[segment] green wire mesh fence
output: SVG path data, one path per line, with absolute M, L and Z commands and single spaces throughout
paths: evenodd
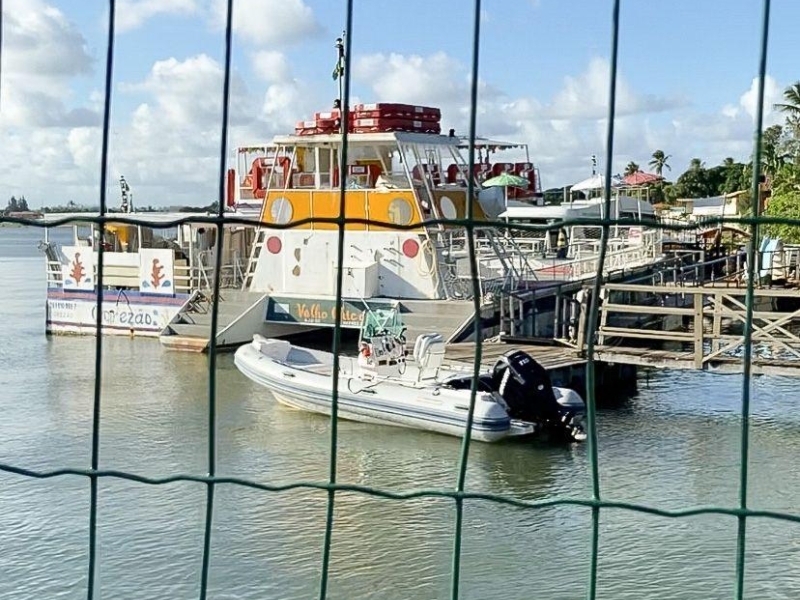
M 100 469 L 99 428 L 101 419 L 102 325 L 103 245 L 97 248 L 97 324 L 91 453 L 90 468 L 38 471 L 8 464 L 0 464 L 1 471 L 40 479 L 74 475 L 87 477 L 90 483 L 89 548 L 87 597 L 91 600 L 96 595 L 98 479 L 117 478 L 150 485 L 162 485 L 180 481 L 204 482 L 207 492 L 200 598 L 207 598 L 213 527 L 215 489 L 219 485 L 238 485 L 273 493 L 303 488 L 327 491 L 327 508 L 318 597 L 327 598 L 330 559 L 334 528 L 334 507 L 338 493 L 357 493 L 390 500 L 439 497 L 452 499 L 455 507 L 450 597 L 459 598 L 460 570 L 464 502 L 477 499 L 533 510 L 556 505 L 589 506 L 592 515 L 590 571 L 588 575 L 587 598 L 595 599 L 598 574 L 599 526 L 602 510 L 625 510 L 672 518 L 709 514 L 727 515 L 738 519 L 735 598 L 743 598 L 747 519 L 759 517 L 800 523 L 800 515 L 749 509 L 748 504 L 748 462 L 755 261 L 758 226 L 764 223 L 798 225 L 798 221 L 760 217 L 759 182 L 770 0 L 764 0 L 759 44 L 757 112 L 754 136 L 752 195 L 752 217 L 736 220 L 752 229 L 748 250 L 741 417 L 739 503 L 734 507 L 703 506 L 674 510 L 603 499 L 599 470 L 596 418 L 594 335 L 587 335 L 587 365 L 586 369 L 588 450 L 591 464 L 591 498 L 558 498 L 535 501 L 525 501 L 501 495 L 469 492 L 465 486 L 478 375 L 481 363 L 481 321 L 475 318 L 476 348 L 467 427 L 461 446 L 457 476 L 453 490 L 423 490 L 402 492 L 337 483 L 337 424 L 343 269 L 337 269 L 335 322 L 333 342 L 332 403 L 328 482 L 297 482 L 286 485 L 270 485 L 216 474 L 216 334 L 218 326 L 218 303 L 213 301 L 208 376 L 208 471 L 206 476 L 185 475 L 151 478 L 125 472 Z M 150 226 L 167 228 L 191 221 L 215 225 L 220 247 L 225 230 L 222 223 L 253 224 L 224 216 L 224 206 L 232 37 L 233 0 L 228 0 L 225 39 L 225 61 L 219 170 L 219 213 L 214 217 L 191 217 Z M 108 42 L 106 60 L 99 217 L 69 219 L 97 224 L 101 233 L 108 222 L 135 224 L 119 214 L 107 218 L 106 193 L 116 0 L 109 0 Z M 610 75 L 604 194 L 605 215 L 610 215 L 620 12 L 621 0 L 613 0 Z M 475 163 L 476 124 L 480 44 L 481 0 L 474 0 L 473 17 L 468 163 L 470 173 Z M 313 218 L 270 227 L 281 229 L 296 227 L 310 222 L 335 224 L 339 231 L 337 254 L 339 266 L 344 262 L 344 230 L 347 223 L 375 224 L 400 230 L 415 227 L 345 217 L 345 177 L 340 178 L 339 215 L 335 218 Z M 472 203 L 468 202 L 466 219 L 429 220 L 430 224 L 462 225 L 467 232 L 475 314 L 480 314 L 480 291 L 475 249 L 475 222 Z M 568 224 L 600 226 L 602 231 L 598 275 L 603 272 L 611 226 L 636 224 L 635 220 L 603 219 L 571 219 Z M 587 328 L 590 333 L 598 329 L 601 276 L 595 278 Z M 345 55 L 349 57 L 353 30 L 353 0 L 346 1 Z M 348 110 L 343 111 L 341 162 L 347 164 L 348 138 Z M 350 68 L 343 73 L 343 106 L 350 106 Z M 514 229 L 536 231 L 555 229 L 563 225 L 514 225 Z M 38 221 L 0 216 L 0 221 L 42 227 Z M 219 298 L 220 277 L 213 277 L 213 298 Z M 662 224 L 663 229 L 680 230 L 694 227 Z M 468 197 L 474 196 L 474 180 L 468 177 Z M 217 251 L 215 269 L 219 274 L 223 254 Z M 708 220 L 708 224 L 723 224 L 726 218 Z M 53 227 L 64 224 L 55 220 L 46 226 Z M 509 227 L 508 223 L 496 222 L 497 228 Z

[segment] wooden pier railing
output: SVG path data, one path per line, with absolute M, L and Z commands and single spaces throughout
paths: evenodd
M 697 287 L 626 284 L 607 284 L 603 286 L 598 332 L 598 359 L 659 367 L 706 369 L 735 372 L 740 369 L 742 359 L 735 354 L 743 348 L 743 330 L 745 322 L 745 289 L 738 289 L 704 286 Z M 779 372 L 800 376 L 800 291 L 788 289 L 756 289 L 753 322 L 754 363 L 761 366 L 760 372 Z M 585 333 L 579 328 L 579 346 L 585 347 Z

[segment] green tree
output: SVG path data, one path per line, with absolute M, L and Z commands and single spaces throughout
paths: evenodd
M 800 80 L 785 89 L 783 93 L 784 102 L 774 104 L 774 108 L 783 112 L 787 115 L 787 123 L 796 133 L 800 132 Z
M 774 217 L 792 219 L 800 222 L 800 167 L 796 165 L 787 165 L 778 175 L 773 183 L 771 196 L 767 204 L 764 214 Z M 793 243 L 800 243 L 800 226 L 793 224 L 775 224 L 764 226 L 764 233 L 772 237 L 780 237 L 784 242 Z
M 689 171 L 699 171 L 704 169 L 705 163 L 699 158 L 693 158 L 690 160 Z
M 784 134 L 784 128 L 780 125 L 774 125 L 763 131 L 762 140 L 761 144 L 762 148 L 762 172 L 772 178 L 773 180 L 789 157 L 786 151 L 786 140 Z
M 749 189 L 750 185 L 749 180 L 746 173 L 747 169 L 747 165 L 737 162 L 732 158 L 728 157 L 723 161 L 722 166 L 724 170 L 724 181 L 719 192 L 722 194 L 727 194 L 738 191 Z
M 658 149 L 653 152 L 652 158 L 649 163 L 649 166 L 654 169 L 655 173 L 659 176 L 662 176 L 663 169 L 671 170 L 671 166 L 666 162 L 672 155 L 666 155 L 662 150 Z
M 638 164 L 632 161 L 630 162 L 629 162 L 625 169 L 624 174 L 626 176 L 635 174 L 636 173 L 640 170 L 640 168 Z

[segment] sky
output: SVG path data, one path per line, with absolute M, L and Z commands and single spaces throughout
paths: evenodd
M 677 177 L 695 156 L 713 166 L 729 156 L 746 162 L 751 154 L 755 111 L 761 12 L 760 0 L 622 0 L 616 131 L 612 168 L 617 174 L 632 160 L 646 170 L 653 151 L 659 148 L 671 156 L 666 177 Z M 218 197 L 226 0 L 117 0 L 110 139 L 108 205 L 119 204 L 118 176 L 125 175 L 138 206 L 208 205 Z M 108 22 L 108 0 L 4 0 L 0 82 L 0 206 L 13 195 L 24 195 L 32 208 L 69 202 L 96 206 L 99 200 L 101 135 Z M 611 40 L 611 0 L 483 0 L 481 18 L 478 135 L 527 143 L 545 188 L 566 186 L 591 175 L 591 155 L 595 153 L 604 169 Z M 275 135 L 291 133 L 295 122 L 329 109 L 338 92 L 331 75 L 336 58 L 334 42 L 345 25 L 345 0 L 234 0 L 233 60 L 229 146 L 266 142 Z M 351 56 L 352 102 L 404 102 L 441 107 L 443 129 L 468 134 L 473 3 L 466 0 L 355 0 Z M 765 124 L 783 121 L 772 108 L 785 87 L 800 79 L 795 24 L 800 22 L 800 1 L 773 0 L 766 91 Z

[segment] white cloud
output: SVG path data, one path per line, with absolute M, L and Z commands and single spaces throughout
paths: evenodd
M 93 69 L 93 59 L 89 53 L 86 40 L 73 24 L 57 9 L 39 0 L 9 0 L 4 4 L 3 77 L 0 123 L 3 127 L 85 125 L 96 122 L 97 116 L 93 111 L 79 106 L 70 108 L 67 104 L 71 99 L 70 81 L 75 77 L 89 75 Z
M 772 76 L 767 75 L 764 82 L 764 110 L 763 112 L 765 125 L 773 124 L 783 122 L 783 116 L 773 108 L 774 103 L 781 101 L 783 89 Z M 739 104 L 742 110 L 755 122 L 757 110 L 758 89 L 760 78 L 757 77 L 752 80 L 751 87 L 740 97 Z
M 100 168 L 100 150 L 101 144 L 99 128 L 83 127 L 69 130 L 67 134 L 67 146 L 72 157 L 72 161 L 75 166 L 88 171 L 93 169 L 96 170 Z
M 260 51 L 254 53 L 251 57 L 251 61 L 254 72 L 265 81 L 273 83 L 280 82 L 285 82 L 290 79 L 291 73 L 290 67 L 287 58 L 283 53 L 276 51 Z
M 72 22 L 59 10 L 41 0 L 6 0 L 3 7 L 3 83 L 0 104 L 0 143 L 3 159 L 0 169 L 0 198 L 24 193 L 36 207 L 43 202 L 56 203 L 66 194 L 91 194 L 100 160 L 95 163 L 92 175 L 76 166 L 76 155 L 83 161 L 89 160 L 81 149 L 80 132 L 99 132 L 100 116 L 95 102 L 74 97 L 72 86 L 74 80 L 93 75 L 94 60 L 88 49 L 86 39 Z M 92 142 L 87 142 L 89 147 L 99 148 L 99 133 Z
M 202 54 L 182 60 L 172 58 L 156 61 L 144 81 L 121 86 L 123 93 L 142 93 L 148 99 L 136 107 L 130 119 L 130 124 L 119 128 L 112 144 L 112 173 L 115 178 L 123 174 L 137 192 L 139 202 L 148 204 L 195 203 L 209 204 L 214 199 L 221 131 L 223 70 L 221 65 L 206 55 Z M 258 115 L 258 103 L 249 93 L 242 79 L 233 72 L 231 81 L 230 122 L 232 126 L 247 125 Z
M 479 82 L 478 131 L 480 136 L 504 138 L 529 144 L 532 160 L 539 164 L 545 186 L 559 185 L 584 178 L 591 153 L 602 154 L 605 145 L 609 76 L 608 61 L 593 58 L 582 73 L 564 78 L 563 86 L 548 100 L 532 97 L 511 97 L 486 81 Z M 377 54 L 360 57 L 355 64 L 354 77 L 370 87 L 377 101 L 393 101 L 426 104 L 441 107 L 443 114 L 443 130 L 453 127 L 462 135 L 467 134 L 469 118 L 469 73 L 466 66 L 444 53 L 440 52 L 428 56 L 393 54 Z M 645 148 L 641 124 L 647 115 L 684 107 L 683 100 L 636 93 L 621 75 L 617 84 L 617 153 L 642 153 Z
M 123 174 L 133 187 L 139 204 L 207 204 L 215 200 L 218 192 L 219 157 L 221 125 L 223 68 L 219 63 L 204 54 L 181 60 L 172 58 L 156 62 L 143 82 L 123 86 L 126 92 L 145 94 L 147 99 L 136 108 L 127 127 L 120 128 L 112 146 L 112 178 Z M 292 78 L 288 64 L 277 55 L 269 54 L 274 64 L 285 65 L 286 69 L 278 78 L 272 70 L 274 80 L 260 96 L 248 88 L 243 80 L 234 70 L 231 82 L 229 142 L 229 158 L 236 146 L 266 141 L 276 134 L 291 131 L 296 121 L 317 106 L 303 83 Z
M 221 119 L 223 68 L 214 60 L 204 53 L 181 61 L 173 57 L 155 63 L 145 81 L 137 84 L 120 85 L 122 91 L 140 91 L 148 92 L 155 98 L 159 110 L 171 124 L 180 127 Z M 247 109 L 244 106 L 243 81 L 232 73 L 231 86 L 231 115 L 234 120 Z
M 4 76 L 24 75 L 33 78 L 56 76 L 63 77 L 90 73 L 92 69 L 92 59 L 88 52 L 85 38 L 61 11 L 39 0 L 7 0 L 4 4 Z
M 577 77 L 565 76 L 563 89 L 556 95 L 548 108 L 546 116 L 550 118 L 583 119 L 595 119 L 604 118 L 608 112 L 608 104 L 610 80 L 609 64 L 607 60 L 595 57 L 590 62 L 586 70 Z M 625 79 L 618 75 L 616 90 L 616 114 L 620 116 L 656 112 L 677 108 L 685 103 L 678 99 L 663 98 L 652 95 L 635 94 Z
M 354 65 L 354 76 L 361 81 L 368 82 L 379 100 L 390 100 L 398 102 L 420 103 L 424 102 L 435 105 L 446 105 L 462 101 L 467 88 L 465 82 L 457 76 L 463 75 L 462 66 L 442 51 L 427 57 L 413 55 L 407 56 L 395 53 L 389 54 L 376 54 L 358 57 Z
M 115 18 L 115 26 L 120 33 L 140 27 L 148 20 L 159 15 L 193 15 L 199 10 L 196 0 L 119 0 L 116 7 Z
M 233 8 L 233 30 L 249 43 L 258 46 L 270 46 L 300 42 L 305 38 L 316 35 L 321 32 L 322 28 L 313 11 L 303 0 L 235 0 Z M 224 27 L 227 15 L 227 0 L 215 0 L 212 9 L 214 23 Z

